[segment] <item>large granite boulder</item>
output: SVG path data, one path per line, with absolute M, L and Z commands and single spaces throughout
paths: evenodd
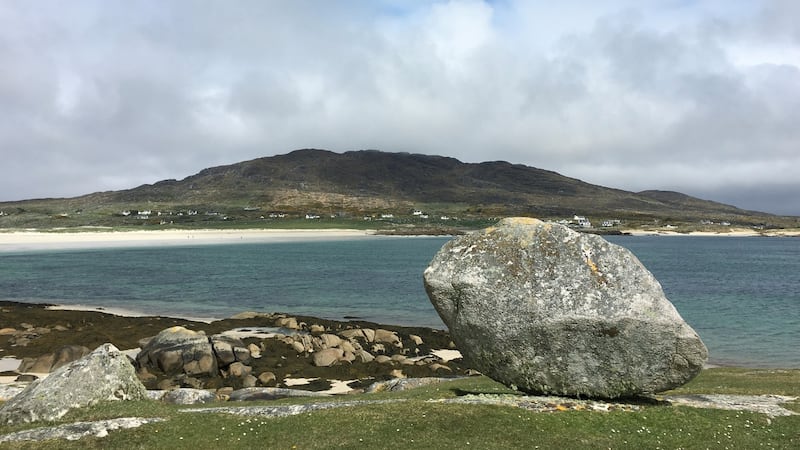
M 0 409 L 0 424 L 28 423 L 38 421 L 52 421 L 64 416 L 70 409 L 92 406 L 102 401 L 113 400 L 138 400 L 147 398 L 146 390 L 137 377 L 133 366 L 127 357 L 111 344 L 104 344 L 85 357 L 55 370 L 46 378 L 34 381 L 27 388 L 3 405 Z
M 429 297 L 468 364 L 495 380 L 531 393 L 609 398 L 655 393 L 682 385 L 698 374 L 707 358 L 707 348 L 666 298 L 658 281 L 629 251 L 598 236 L 578 233 L 564 226 L 525 218 L 510 218 L 482 231 L 456 238 L 443 246 L 424 273 L 425 287 Z

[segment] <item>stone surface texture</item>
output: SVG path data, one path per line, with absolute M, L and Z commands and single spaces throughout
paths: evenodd
M 90 422 L 79 422 L 52 427 L 45 427 L 22 431 L 10 434 L 0 436 L 0 443 L 26 441 L 32 441 L 36 442 L 54 439 L 59 439 L 71 441 L 75 441 L 87 437 L 107 437 L 110 431 L 125 429 L 136 428 L 146 424 L 162 422 L 166 419 L 154 417 L 149 418 L 129 417 L 120 418 Z
M 83 358 L 55 370 L 46 378 L 34 381 L 26 389 L 4 404 L 0 410 L 0 423 L 9 424 L 56 420 L 72 409 L 90 406 L 106 400 L 137 400 L 147 398 L 146 390 L 137 377 L 133 366 L 127 357 L 111 344 L 104 344 Z
M 707 358 L 707 348 L 666 298 L 659 283 L 631 252 L 596 235 L 578 233 L 565 226 L 526 218 L 508 218 L 493 227 L 454 239 L 443 246 L 424 273 L 425 288 L 433 304 L 469 365 L 496 380 L 530 393 L 608 398 L 654 393 L 682 385 L 698 374 Z

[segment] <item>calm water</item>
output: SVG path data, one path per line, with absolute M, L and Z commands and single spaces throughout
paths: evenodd
M 245 310 L 276 311 L 338 319 L 350 316 L 383 323 L 443 327 L 424 291 L 420 274 L 447 238 L 369 238 L 334 241 L 66 251 L 0 253 L 0 299 L 123 308 L 153 314 L 199 317 L 225 317 Z M 632 250 L 660 281 L 666 293 L 687 322 L 697 330 L 711 351 L 711 362 L 766 367 L 800 367 L 800 239 L 784 238 L 660 237 L 617 237 L 609 239 Z

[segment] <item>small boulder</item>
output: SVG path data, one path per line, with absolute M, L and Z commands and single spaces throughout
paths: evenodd
M 135 369 L 126 356 L 111 344 L 104 344 L 85 357 L 56 369 L 46 378 L 34 381 L 22 392 L 0 407 L 0 424 L 28 423 L 38 421 L 53 421 L 63 416 L 70 410 L 94 405 L 102 401 L 111 400 L 139 400 L 147 398 L 146 389 L 136 376 Z
M 319 336 L 319 337 L 324 347 L 322 348 L 331 348 L 339 346 L 341 344 L 342 340 L 340 337 L 332 334 L 323 334 Z
M 329 394 L 303 390 L 269 387 L 252 387 L 235 390 L 230 394 L 230 401 L 246 401 L 273 400 L 292 397 L 328 397 Z
M 329 348 L 313 353 L 313 359 L 314 365 L 320 367 L 327 367 L 332 365 L 338 361 L 342 358 L 344 354 L 343 350 L 336 348 Z
M 257 345 L 256 345 L 252 343 L 248 344 L 247 349 L 250 353 L 250 357 L 254 359 L 258 359 L 261 358 L 261 348 Z
M 283 318 L 279 318 L 274 322 L 275 326 L 288 329 L 295 330 L 299 329 L 300 327 L 298 323 L 296 318 L 292 317 L 285 317 Z
M 291 345 L 296 352 L 299 353 L 303 353 L 307 350 L 306 349 L 302 342 L 294 341 L 292 341 Z
M 217 400 L 217 396 L 212 392 L 200 389 L 184 388 L 168 390 L 160 399 L 162 402 L 172 404 L 182 405 L 201 404 L 213 402 Z
M 399 336 L 395 332 L 383 329 L 376 329 L 374 336 L 374 342 L 378 343 L 389 344 L 393 346 L 398 348 L 402 348 L 402 341 Z
M 258 381 L 262 386 L 266 386 L 275 385 L 277 380 L 276 376 L 273 372 L 267 371 L 261 373 L 258 377 Z
M 252 372 L 252 368 L 243 364 L 240 362 L 235 362 L 229 366 L 228 370 L 229 376 L 238 378 L 242 378 L 248 375 Z
M 175 326 L 164 330 L 154 337 L 146 341 L 136 358 L 138 365 L 147 368 L 151 371 L 159 371 L 168 376 L 183 374 L 190 375 L 205 375 L 216 376 L 218 372 L 218 364 L 213 345 L 203 331 L 197 332 L 179 326 Z M 227 346 L 223 345 L 220 350 L 230 360 Z
M 363 350 L 358 350 L 354 353 L 356 357 L 356 360 L 358 360 L 364 363 L 368 363 L 373 361 L 375 358 L 372 354 L 362 349 Z

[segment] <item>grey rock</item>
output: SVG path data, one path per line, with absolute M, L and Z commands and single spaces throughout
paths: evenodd
M 252 368 L 243 364 L 240 362 L 235 362 L 229 366 L 229 376 L 238 378 L 242 378 L 252 373 Z
M 0 443 L 9 442 L 32 441 L 41 441 L 53 439 L 65 439 L 70 441 L 74 441 L 86 437 L 103 437 L 107 436 L 109 431 L 124 429 L 136 428 L 145 424 L 155 423 L 164 421 L 166 419 L 154 417 L 150 418 L 126 417 L 90 422 L 79 422 L 63 425 L 51 427 L 44 427 L 22 431 L 0 436 Z
M 258 381 L 264 386 L 267 386 L 271 384 L 275 385 L 277 381 L 276 376 L 273 372 L 268 371 L 264 371 L 266 372 L 262 372 L 258 377 Z
M 698 374 L 707 358 L 707 350 L 698 336 L 683 320 L 665 296 L 659 283 L 629 251 L 597 236 L 577 233 L 566 227 L 533 219 L 514 218 L 503 220 L 493 227 L 454 239 L 443 246 L 424 273 L 425 288 L 431 301 L 453 337 L 467 364 L 495 380 L 530 393 L 610 398 L 659 392 L 682 385 Z
M 376 329 L 374 336 L 374 342 L 384 344 L 389 344 L 395 347 L 399 348 L 403 348 L 402 341 L 396 332 L 391 331 L 382 329 Z
M 218 365 L 223 367 L 228 365 L 236 361 L 236 356 L 233 349 L 233 345 L 229 342 L 223 341 L 212 341 L 213 349 L 218 361 Z
M 341 359 L 344 355 L 343 349 L 335 348 L 329 348 L 313 353 L 313 359 L 314 365 L 318 367 L 326 367 L 330 366 L 334 364 Z
M 127 357 L 111 344 L 104 344 L 85 357 L 55 370 L 46 378 L 34 381 L 22 392 L 0 407 L 0 424 L 28 423 L 38 421 L 52 421 L 61 417 L 72 409 L 91 406 L 105 400 L 138 400 L 147 398 L 145 387 L 141 383 L 136 376 L 134 368 Z
M 23 373 L 29 372 L 38 373 L 49 373 L 54 361 L 54 355 L 50 353 L 35 358 L 27 357 L 22 360 L 17 370 Z
M 375 358 L 372 354 L 364 350 L 358 350 L 354 353 L 355 355 L 357 360 L 361 362 L 366 363 L 372 362 Z
M 17 384 L 0 384 L 0 402 L 5 402 L 9 400 L 17 395 L 23 391 L 26 386 Z
M 166 391 L 160 400 L 166 403 L 173 404 L 184 405 L 208 403 L 216 401 L 216 395 L 212 392 L 206 390 L 186 388 L 179 388 Z
M 352 407 L 357 406 L 403 402 L 407 400 L 404 399 L 393 399 L 389 400 L 375 400 L 324 402 L 299 405 L 265 406 L 226 407 L 194 408 L 181 409 L 180 412 L 187 413 L 223 413 L 235 415 L 270 417 L 284 417 L 308 413 L 314 411 L 336 408 Z
M 738 395 L 716 394 L 694 394 L 692 395 L 668 395 L 663 398 L 668 402 L 674 404 L 699 408 L 709 408 L 740 411 L 749 411 L 764 414 L 770 417 L 776 417 L 798 415 L 799 413 L 783 407 L 784 404 L 797 400 L 797 397 L 774 395 Z
M 258 359 L 261 358 L 261 348 L 257 345 L 256 345 L 252 343 L 247 345 L 247 349 L 249 352 L 250 357 L 254 359 Z
M 230 401 L 245 401 L 268 400 L 272 400 L 291 397 L 325 397 L 329 395 L 317 392 L 294 389 L 263 387 L 251 387 L 235 390 L 230 395 Z
M 321 334 L 319 337 L 324 347 L 322 348 L 331 348 L 336 347 L 340 345 L 342 341 L 340 337 L 332 334 Z
M 422 378 L 397 378 L 385 381 L 377 382 L 370 385 L 365 391 L 366 393 L 389 392 L 403 391 L 433 384 L 437 384 L 451 379 L 432 377 L 424 377 Z
M 143 346 L 136 359 L 139 366 L 154 371 L 159 371 L 168 376 L 184 374 L 189 375 L 207 374 L 214 376 L 218 374 L 218 365 L 213 346 L 204 332 L 196 332 L 179 326 L 175 326 L 164 330 L 147 342 L 142 341 Z
M 89 354 L 91 350 L 85 346 L 75 345 L 66 345 L 58 349 L 54 354 L 54 359 L 50 371 L 54 370 L 69 363 L 77 360 Z
M 148 399 L 151 400 L 156 401 L 160 401 L 169 390 L 165 390 L 157 389 L 155 390 L 147 390 L 146 393 Z
M 258 380 L 256 377 L 251 374 L 249 374 L 243 377 L 241 383 L 243 388 L 247 388 L 256 387 Z

